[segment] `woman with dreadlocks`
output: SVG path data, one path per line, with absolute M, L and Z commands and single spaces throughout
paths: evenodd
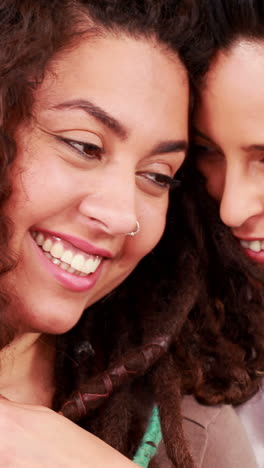
M 264 365 L 264 211 L 264 138 L 263 124 L 264 112 L 264 3 L 257 0 L 206 0 L 200 3 L 204 17 L 203 41 L 208 55 L 198 56 L 198 66 L 195 71 L 197 96 L 193 119 L 192 149 L 185 173 L 186 209 L 190 215 L 192 231 L 196 234 L 197 252 L 201 259 L 201 276 L 204 282 L 196 305 L 191 312 L 180 333 L 174 356 L 175 367 L 181 377 L 182 393 L 193 393 L 197 399 L 187 396 L 183 402 L 183 412 L 186 417 L 185 431 L 196 465 L 203 468 L 263 468 L 264 454 L 264 396 L 263 387 Z
M 160 437 L 155 401 L 159 408 L 165 444 L 174 466 L 193 466 L 182 436 L 178 405 L 172 415 L 178 384 L 178 376 L 168 351 L 195 299 L 199 287 L 190 248 L 186 256 L 181 244 L 184 234 L 176 222 L 177 193 L 172 200 L 164 238 L 170 188 L 175 184 L 174 176 L 184 159 L 187 145 L 188 113 L 188 78 L 183 62 L 190 38 L 186 25 L 192 15 L 181 0 L 52 0 L 1 0 L 0 5 L 0 142 L 1 251 L 0 392 L 1 467 L 117 467 L 147 466 Z M 187 284 L 180 273 L 182 263 L 189 280 Z M 171 293 L 180 288 L 180 299 Z M 174 313 L 182 300 L 181 314 Z

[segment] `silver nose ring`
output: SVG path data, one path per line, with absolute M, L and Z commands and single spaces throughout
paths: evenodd
M 136 221 L 136 228 L 135 230 L 130 232 L 125 235 L 129 236 L 133 236 L 132 237 L 139 233 L 140 229 L 140 225 L 139 221 Z

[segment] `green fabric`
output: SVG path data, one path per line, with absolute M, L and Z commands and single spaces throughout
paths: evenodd
M 140 446 L 137 451 L 133 459 L 133 461 L 143 468 L 147 468 L 151 459 L 155 455 L 158 446 L 162 438 L 161 428 L 160 423 L 158 408 L 154 407 L 150 420 L 147 430 L 144 436 Z

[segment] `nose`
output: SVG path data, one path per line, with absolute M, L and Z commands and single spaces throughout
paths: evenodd
M 259 192 L 256 182 L 253 176 L 243 171 L 237 167 L 234 168 L 227 168 L 220 202 L 220 216 L 224 224 L 232 228 L 238 228 L 245 224 L 249 220 L 263 213 L 263 198 Z
M 83 215 L 90 226 L 105 232 L 111 235 L 126 235 L 136 230 L 137 226 L 136 199 L 136 191 L 135 174 L 133 170 L 128 170 L 124 168 L 115 166 L 109 169 L 105 169 L 102 173 L 97 175 L 92 187 L 87 189 L 87 193 L 83 196 L 79 206 L 79 212 Z

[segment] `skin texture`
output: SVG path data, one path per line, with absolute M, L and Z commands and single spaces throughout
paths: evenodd
M 208 191 L 211 196 L 220 202 L 220 217 L 224 223 L 231 228 L 233 235 L 240 239 L 246 239 L 251 240 L 264 238 L 264 145 L 263 128 L 264 106 L 263 81 L 264 77 L 264 49 L 263 44 L 241 41 L 233 46 L 227 53 L 220 52 L 214 61 L 203 83 L 201 94 L 201 100 L 195 115 L 195 142 L 198 146 L 196 150 L 198 168 L 205 177 Z M 263 264 L 260 254 L 255 260 Z
M 16 293 L 7 313 L 19 330 L 16 340 L 7 348 L 1 351 L 2 374 L 0 378 L 0 393 L 12 401 L 1 400 L 1 433 L 0 466 L 33 468 L 45 466 L 123 468 L 136 465 L 90 434 L 53 411 L 37 405 L 51 406 L 53 392 L 52 388 L 54 353 L 52 343 L 45 335 L 63 333 L 75 325 L 84 309 L 111 291 L 127 277 L 141 259 L 157 244 L 164 230 L 168 203 L 168 187 L 153 182 L 153 173 L 173 177 L 184 159 L 187 136 L 188 84 L 186 73 L 177 57 L 164 52 L 157 44 L 125 37 L 109 37 L 91 41 L 85 40 L 77 47 L 57 57 L 36 93 L 32 120 L 18 128 L 16 137 L 18 150 L 16 160 L 11 169 L 13 192 L 6 206 L 6 213 L 13 221 L 15 229 L 12 239 L 12 249 L 18 260 L 17 267 L 7 275 L 5 286 Z M 111 257 L 103 263 L 99 277 L 93 287 L 84 292 L 71 291 L 53 276 L 36 253 L 37 247 L 30 232 L 46 230 L 74 236 L 110 253 Z M 57 108 L 61 103 L 75 99 L 89 100 L 112 116 L 108 124 L 81 109 L 71 108 Z M 134 231 L 138 219 L 141 229 L 135 237 L 126 236 L 127 232 Z M 99 146 L 88 151 L 80 142 Z
M 24 331 L 37 331 L 49 333 L 61 333 L 66 331 L 78 321 L 84 309 L 111 291 L 127 277 L 141 259 L 157 244 L 164 230 L 168 201 L 168 189 L 155 183 L 149 173 L 164 174 L 171 177 L 176 173 L 184 158 L 184 151 L 160 151 L 157 147 L 162 144 L 177 140 L 187 140 L 187 122 L 188 88 L 186 74 L 179 60 L 171 57 L 154 44 L 122 37 L 122 39 L 105 38 L 91 42 L 86 40 L 78 47 L 58 58 L 35 96 L 34 117 L 27 126 L 20 127 L 17 135 L 18 155 L 12 171 L 14 190 L 6 210 L 16 226 L 11 245 L 18 258 L 18 267 L 9 274 L 8 285 L 15 288 L 20 305 L 12 309 L 12 315 Z M 47 230 L 72 235 L 110 253 L 112 257 L 104 262 L 97 282 L 90 290 L 83 292 L 73 292 L 56 280 L 47 270 L 35 253 L 35 244 L 30 234 L 31 230 Z M 116 119 L 122 127 L 122 132 L 109 127 L 81 109 L 71 108 L 55 109 L 60 103 L 74 99 L 89 100 Z M 96 145 L 104 151 L 92 151 L 89 155 L 77 151 L 88 150 L 78 143 L 77 149 L 60 140 L 61 137 Z M 140 233 L 132 238 L 125 235 L 134 230 L 138 219 L 141 227 Z
M 49 466 L 70 468 L 74 466 L 78 468 L 99 468 L 103 466 L 107 468 L 130 468 L 138 466 L 99 439 L 58 414 L 44 407 L 24 405 L 1 400 L 0 405 L 1 416 L 0 421 L 2 440 L 0 467 L 11 468 L 17 467 L 42 468 Z

